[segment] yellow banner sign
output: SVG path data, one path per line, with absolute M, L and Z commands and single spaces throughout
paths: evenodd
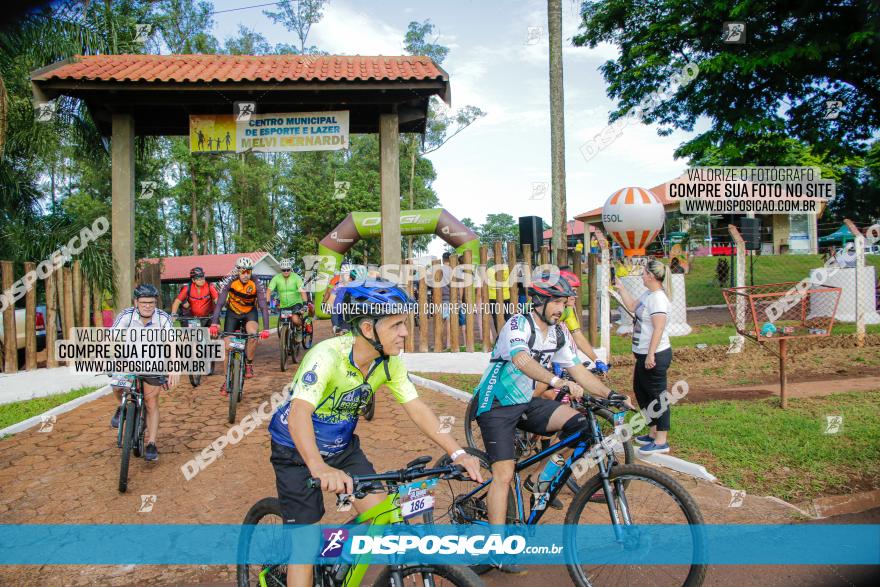
M 190 148 L 192 153 L 255 152 L 267 152 L 337 150 L 349 147 L 349 111 L 344 111 L 324 112 L 255 114 L 245 116 L 223 115 L 190 115 Z

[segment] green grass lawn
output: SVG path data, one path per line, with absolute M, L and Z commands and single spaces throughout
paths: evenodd
M 726 486 L 761 495 L 773 495 L 791 502 L 798 502 L 822 495 L 843 494 L 880 487 L 880 391 L 865 393 L 847 393 L 815 398 L 791 399 L 787 410 L 780 409 L 776 398 L 757 401 L 720 401 L 679 405 L 673 408 L 670 440 L 676 456 L 702 464 Z M 841 431 L 835 434 L 826 434 L 826 417 L 830 415 L 843 417 Z
M 759 495 L 772 495 L 795 503 L 824 495 L 846 494 L 880 487 L 880 391 L 847 393 L 815 398 L 791 399 L 786 410 L 780 410 L 778 398 L 752 401 L 718 401 L 681 404 L 673 408 L 670 438 L 674 456 L 702 464 L 726 486 Z M 417 374 L 465 391 L 472 391 L 479 381 L 480 375 L 438 373 Z M 827 416 L 842 416 L 842 426 L 837 434 L 826 434 Z
M 79 389 L 70 391 L 63 394 L 54 395 L 40 398 L 0 405 L 0 429 L 25 420 L 42 413 L 52 408 L 99 389 L 99 387 L 84 387 Z

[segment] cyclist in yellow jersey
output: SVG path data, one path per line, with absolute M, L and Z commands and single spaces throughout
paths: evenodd
M 464 451 L 450 433 L 442 432 L 440 421 L 428 405 L 420 399 L 399 354 L 407 334 L 406 313 L 413 311 L 414 303 L 405 292 L 387 280 L 354 281 L 338 290 L 338 305 L 353 335 L 326 339 L 313 347 L 305 356 L 291 386 L 291 398 L 273 414 L 269 427 L 272 460 L 284 524 L 316 524 L 324 515 L 322 490 L 337 493 L 352 493 L 351 476 L 376 473 L 361 449 L 355 430 L 361 407 L 380 385 L 386 387 L 422 433 L 442 448 L 477 481 L 482 482 L 478 460 Z M 288 565 L 287 586 L 312 586 L 312 565 Z M 353 502 L 356 511 L 362 512 L 380 503 L 385 496 L 370 494 Z M 321 480 L 321 489 L 308 488 L 306 481 L 311 476 Z

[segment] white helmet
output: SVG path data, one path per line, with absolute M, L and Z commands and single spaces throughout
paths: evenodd
M 284 259 L 280 261 L 280 269 L 283 270 L 288 270 L 292 269 L 293 264 L 291 260 L 289 259 Z
M 236 263 L 236 268 L 241 269 L 252 270 L 254 265 L 252 259 L 248 257 L 240 257 Z

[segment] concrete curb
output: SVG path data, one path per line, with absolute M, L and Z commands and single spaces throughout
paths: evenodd
M 416 375 L 410 374 L 409 376 L 412 382 L 416 385 L 422 386 L 447 395 L 466 403 L 471 401 L 472 395 L 442 383 L 420 377 Z
M 71 411 L 77 407 L 86 403 L 93 401 L 111 393 L 111 386 L 105 385 L 104 387 L 55 407 L 43 413 L 12 425 L 0 430 L 0 438 L 22 432 L 39 424 L 49 417 L 59 415 Z

